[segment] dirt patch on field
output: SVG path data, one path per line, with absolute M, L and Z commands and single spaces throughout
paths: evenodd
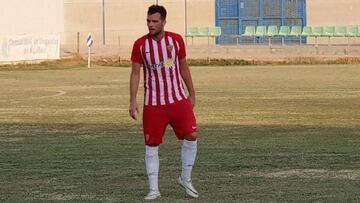
M 263 177 L 268 178 L 282 178 L 297 177 L 301 178 L 320 179 L 342 179 L 355 180 L 359 180 L 360 178 L 360 170 L 336 170 L 314 169 L 291 169 L 293 170 L 289 170 L 270 172 L 257 172 L 246 174 L 245 176 Z

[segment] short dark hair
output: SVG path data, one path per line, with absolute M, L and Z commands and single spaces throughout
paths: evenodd
M 166 18 L 167 12 L 165 8 L 165 7 L 158 5 L 153 5 L 149 7 L 148 10 L 147 14 L 150 15 L 157 13 L 160 13 L 161 19 L 165 20 Z

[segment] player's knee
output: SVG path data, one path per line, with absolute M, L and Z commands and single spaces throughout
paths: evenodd
M 154 140 L 150 140 L 144 143 L 147 144 L 145 145 L 152 147 L 156 147 L 160 145 L 161 143 L 158 141 Z
M 195 141 L 197 138 L 197 132 L 194 132 L 189 134 L 184 136 L 184 139 L 190 141 Z
M 148 135 L 150 134 L 145 134 L 145 144 L 148 146 L 154 147 L 158 146 L 162 143 L 161 139 L 157 139 L 156 137 L 152 136 Z

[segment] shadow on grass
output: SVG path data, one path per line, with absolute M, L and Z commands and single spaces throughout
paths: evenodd
M 243 202 L 296 201 L 357 202 L 360 198 L 358 191 L 360 178 L 360 132 L 358 128 L 344 128 L 308 126 L 254 126 L 220 125 L 201 125 L 197 160 L 193 175 L 194 183 L 202 195 L 196 202 Z M 147 184 L 144 166 L 144 147 L 141 126 L 127 126 L 119 124 L 30 124 L 18 123 L 0 125 L 0 167 L 1 173 L 0 198 L 2 202 L 60 201 L 79 202 L 140 202 L 147 191 Z M 180 158 L 181 144 L 168 128 L 164 142 L 160 149 L 160 187 L 162 194 L 160 202 L 185 202 L 189 201 L 180 187 L 175 184 L 181 169 Z

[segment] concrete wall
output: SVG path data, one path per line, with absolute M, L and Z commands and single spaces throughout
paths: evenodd
M 154 0 L 105 0 L 105 27 L 106 45 L 112 45 L 131 46 L 135 39 L 147 33 L 146 20 L 148 7 L 157 2 Z M 77 32 L 80 32 L 80 47 L 84 50 L 84 40 L 90 31 L 94 38 L 94 47 L 103 46 L 103 33 L 102 0 L 64 0 L 65 26 L 65 36 L 64 44 L 74 44 L 77 40 Z M 214 0 L 187 0 L 187 27 L 196 26 L 214 26 L 215 22 L 215 4 Z M 159 4 L 165 6 L 168 12 L 166 30 L 173 31 L 185 35 L 185 0 L 158 0 Z
M 1 23 L 0 35 L 29 33 L 33 34 L 42 33 L 64 33 L 63 38 L 63 44 L 69 44 L 76 43 L 78 31 L 81 35 L 80 40 L 83 40 L 89 32 L 92 32 L 95 39 L 96 44 L 102 44 L 103 33 L 102 28 L 102 0 L 12 0 L 10 1 L 2 1 L 0 8 L 0 25 Z M 147 32 L 146 27 L 146 13 L 148 6 L 157 2 L 155 0 L 105 0 L 105 10 L 106 44 L 118 44 L 120 39 L 120 44 L 125 45 L 131 44 L 139 36 Z M 360 5 L 360 0 L 307 0 L 307 22 L 309 26 L 346 25 L 360 25 Z M 187 4 L 187 27 L 198 26 L 214 26 L 215 20 L 215 4 L 214 0 L 186 0 Z M 185 35 L 185 0 L 158 0 L 159 4 L 164 5 L 168 11 L 168 21 L 166 29 Z
M 91 32 L 95 41 L 93 46 L 95 51 L 100 52 L 107 51 L 108 46 L 112 46 L 112 52 L 115 53 L 119 49 L 126 50 L 131 49 L 131 46 L 135 39 L 147 33 L 146 22 L 146 14 L 148 6 L 156 3 L 156 0 L 105 0 L 105 43 L 107 47 L 104 48 L 103 41 L 102 0 L 64 0 L 64 33 L 63 47 L 72 52 L 76 51 L 77 47 L 77 34 L 79 31 L 79 48 L 85 52 L 87 51 L 85 40 L 89 32 Z M 211 26 L 215 26 L 215 0 L 186 0 L 187 4 L 187 20 L 185 23 L 185 0 L 158 0 L 158 3 L 165 6 L 168 11 L 166 30 L 175 31 L 185 36 L 185 24 L 187 24 L 187 28 L 194 27 Z M 360 6 L 360 0 L 307 0 L 307 22 L 309 26 L 352 25 L 360 25 Z M 347 44 L 347 38 L 332 38 L 331 43 Z M 207 44 L 207 38 L 199 39 L 198 37 L 194 42 L 194 46 Z M 321 38 L 317 41 L 324 44 L 328 43 L 328 38 Z M 350 43 L 359 43 L 357 39 L 351 39 Z M 314 43 L 314 38 L 309 38 L 308 43 Z
M 7 62 L 27 60 L 34 60 L 55 59 L 59 58 L 60 46 L 61 37 L 64 37 L 64 21 L 63 0 L 0 0 L 0 63 Z
M 307 16 L 308 24 L 312 26 L 325 25 L 360 25 L 360 0 L 307 0 Z
M 307 24 L 310 26 L 347 26 L 360 25 L 360 0 L 307 0 Z M 347 38 L 332 38 L 330 43 L 347 43 Z M 318 40 L 319 43 L 327 43 L 328 39 L 323 38 Z M 351 39 L 351 42 L 356 42 L 356 43 L 360 42 L 359 40 Z M 308 43 L 314 43 L 314 39 L 310 39 Z
M 0 36 L 22 34 L 30 34 L 35 35 L 39 34 L 60 33 L 63 50 L 71 52 L 77 51 L 77 33 L 80 33 L 79 49 L 87 51 L 85 40 L 90 31 L 94 38 L 94 50 L 101 54 L 103 50 L 108 50 L 108 46 L 112 46 L 111 54 L 121 50 L 128 52 L 135 39 L 147 33 L 146 20 L 146 14 L 148 6 L 156 3 L 156 0 L 104 0 L 105 4 L 105 40 L 106 46 L 103 45 L 103 35 L 102 0 L 2 0 L 0 4 Z M 186 28 L 194 27 L 215 26 L 215 0 L 158 0 L 158 3 L 165 6 L 168 11 L 166 30 L 177 32 L 184 36 Z M 334 26 L 343 25 L 347 26 L 360 25 L 360 0 L 307 0 L 307 24 L 310 26 Z M 332 38 L 331 43 L 347 44 L 347 38 Z M 207 38 L 194 40 L 194 45 L 207 45 Z M 328 43 L 328 38 L 323 38 L 318 40 L 319 43 Z M 350 42 L 360 44 L 360 39 L 351 39 Z M 187 6 L 187 20 L 185 20 L 185 1 Z M 309 38 L 308 43 L 314 43 L 314 39 Z
M 0 8 L 0 35 L 28 34 L 40 34 L 59 33 L 63 33 L 64 27 L 64 23 L 63 0 L 2 0 Z

